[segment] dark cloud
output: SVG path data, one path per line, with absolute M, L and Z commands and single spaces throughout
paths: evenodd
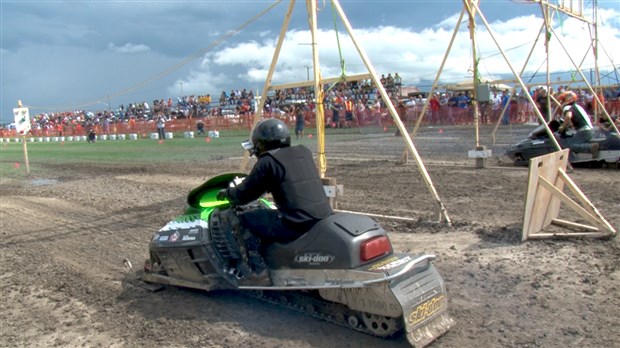
M 1 43 L 2 121 L 9 121 L 18 99 L 35 108 L 33 112 L 53 111 L 76 107 L 95 108 L 110 99 L 112 105 L 174 97 L 182 94 L 218 93 L 233 88 L 262 89 L 261 75 L 268 69 L 289 2 L 284 1 L 232 37 L 226 34 L 239 28 L 274 2 L 265 0 L 223 1 L 4 1 L 0 2 L 2 20 Z M 378 72 L 398 72 L 410 83 L 432 80 L 449 41 L 454 22 L 462 7 L 462 2 L 455 0 L 385 1 L 340 0 L 341 5 Z M 286 46 L 282 51 L 274 81 L 285 82 L 305 80 L 311 61 L 308 28 L 305 2 L 298 1 L 290 23 Z M 340 75 L 339 47 L 346 57 L 347 72 L 351 74 L 365 69 L 354 47 L 346 41 L 345 25 L 338 21 L 336 26 L 340 32 L 340 46 L 335 39 L 332 9 L 319 0 L 319 14 L 321 69 L 324 76 Z M 499 27 L 501 37 L 510 37 L 510 18 L 524 14 L 539 14 L 540 8 L 507 1 L 481 2 L 487 17 L 507 24 Z M 458 61 L 445 66 L 445 75 L 461 79 L 468 68 L 470 42 L 465 38 L 456 45 L 453 53 Z M 620 42 L 617 5 L 606 22 L 615 28 L 615 34 L 606 34 L 604 43 Z M 609 56 L 619 59 L 618 45 L 605 47 Z M 492 55 L 488 39 L 480 44 L 485 54 Z M 523 37 L 504 39 L 507 44 L 526 42 Z M 540 19 L 531 18 L 534 30 L 540 26 Z M 495 69 L 495 63 L 484 62 L 489 70 Z M 436 25 L 445 20 L 441 30 Z

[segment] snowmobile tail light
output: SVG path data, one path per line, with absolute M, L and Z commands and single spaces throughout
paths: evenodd
M 392 251 L 392 247 L 390 242 L 387 236 L 380 236 L 375 238 L 367 240 L 361 244 L 360 249 L 360 257 L 362 261 L 367 261 L 375 258 L 381 256 L 388 254 Z

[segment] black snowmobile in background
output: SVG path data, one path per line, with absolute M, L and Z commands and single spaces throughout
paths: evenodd
M 527 138 L 509 147 L 506 151 L 505 155 L 511 159 L 515 165 L 528 165 L 530 159 L 557 151 L 557 149 L 547 133 L 544 125 L 540 125 L 529 134 Z M 576 153 L 570 152 L 569 161 L 572 164 L 588 163 L 593 164 L 609 164 L 613 163 L 617 164 L 620 160 L 620 137 L 617 133 L 604 131 L 596 127 L 593 131 L 593 137 L 589 143 L 599 143 L 599 153 L 595 159 L 590 152 Z M 559 130 L 562 120 L 553 120 L 548 123 L 549 127 L 556 136 L 560 138 L 565 137 L 571 137 L 574 133 L 569 131 L 559 134 Z
M 455 323 L 446 310 L 448 304 L 445 284 L 432 262 L 436 256 L 425 254 L 414 255 L 394 252 L 386 231 L 375 221 L 366 216 L 347 213 L 336 213 L 321 221 L 299 238 L 287 244 L 275 243 L 264 245 L 260 251 L 268 267 L 271 285 L 252 284 L 244 279 L 248 266 L 242 231 L 237 214 L 248 209 L 277 209 L 271 201 L 263 198 L 243 206 L 233 206 L 216 198 L 218 191 L 243 178 L 246 174 L 230 173 L 214 177 L 188 193 L 188 206 L 183 214 L 167 224 L 153 235 L 149 248 L 150 254 L 140 274 L 140 280 L 154 286 L 167 285 L 206 290 L 235 289 L 264 300 L 305 312 L 315 317 L 379 337 L 390 337 L 404 332 L 409 342 L 416 347 L 425 347 L 445 332 Z

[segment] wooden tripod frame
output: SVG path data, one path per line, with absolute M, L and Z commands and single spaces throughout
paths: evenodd
M 568 162 L 569 150 L 565 149 L 550 154 L 530 159 L 528 184 L 523 224 L 522 241 L 534 238 L 563 237 L 609 237 L 615 235 L 616 231 L 605 219 L 566 173 L 566 169 Z M 561 203 L 565 203 L 582 218 L 594 226 L 557 219 Z M 540 232 L 540 231 L 551 224 L 568 228 L 574 231 L 555 233 Z M 576 202 L 563 192 L 565 185 L 580 202 Z

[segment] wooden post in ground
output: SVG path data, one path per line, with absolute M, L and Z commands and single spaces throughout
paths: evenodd
M 28 157 L 27 144 L 25 135 L 22 135 L 23 150 L 24 154 L 24 159 L 26 167 L 26 173 L 29 174 L 30 174 L 29 161 Z
M 329 201 L 330 206 L 335 210 L 338 208 L 338 204 L 337 200 L 338 196 L 342 195 L 342 186 L 337 186 L 337 178 L 322 178 L 322 183 Z

